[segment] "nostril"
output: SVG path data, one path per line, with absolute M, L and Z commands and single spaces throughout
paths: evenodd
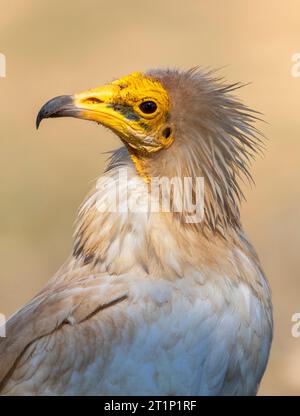
M 103 101 L 95 97 L 88 97 L 90 98 L 86 98 L 83 102 L 85 104 L 98 104 L 103 103 Z

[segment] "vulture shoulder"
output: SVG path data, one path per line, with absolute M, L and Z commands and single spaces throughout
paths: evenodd
M 78 352 L 84 349 L 82 337 L 80 339 L 80 331 L 87 330 L 85 342 L 88 343 L 88 324 L 95 317 L 106 311 L 102 318 L 113 328 L 116 324 L 109 317 L 107 311 L 120 306 L 127 298 L 127 288 L 124 282 L 103 274 L 89 275 L 72 280 L 72 275 L 67 282 L 63 280 L 62 276 L 52 279 L 44 289 L 26 305 L 12 316 L 6 324 L 6 337 L 0 339 L 0 393 L 5 394 L 6 387 L 10 384 L 14 385 L 20 384 L 33 375 L 38 366 L 46 364 L 41 362 L 44 354 L 40 354 L 40 359 L 36 359 L 39 350 L 48 353 L 47 362 L 45 369 L 45 376 L 51 360 L 54 364 L 56 360 L 71 360 L 73 357 L 58 357 L 59 352 L 63 353 L 67 348 L 59 348 L 60 343 L 69 343 L 74 342 L 74 347 L 66 350 L 76 352 L 76 342 Z

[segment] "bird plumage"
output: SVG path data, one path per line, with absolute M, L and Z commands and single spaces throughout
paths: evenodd
M 256 115 L 232 97 L 231 92 L 236 86 L 225 86 L 210 74 L 193 71 L 155 70 L 143 75 L 135 74 L 113 83 L 114 95 L 103 110 L 103 89 L 75 97 L 90 110 L 116 112 L 119 124 L 124 116 L 124 125 L 103 123 L 119 135 L 125 146 L 114 153 L 104 175 L 105 180 L 119 184 L 119 205 L 124 204 L 127 199 L 149 194 L 149 177 L 205 177 L 204 220 L 200 223 L 189 224 L 184 221 L 186 212 L 159 212 L 101 211 L 98 206 L 112 206 L 112 188 L 96 185 L 80 209 L 75 232 L 73 253 L 66 263 L 37 296 L 10 319 L 6 328 L 7 338 L 0 341 L 0 394 L 99 395 L 123 394 L 162 395 L 250 395 L 256 393 L 267 363 L 272 336 L 272 309 L 269 288 L 258 258 L 241 227 L 238 201 L 243 197 L 237 180 L 243 175 L 250 176 L 247 163 L 261 143 L 253 124 Z M 144 87 L 147 92 L 146 98 L 156 100 L 160 113 L 156 118 L 144 117 L 134 108 Z M 127 173 L 126 193 L 119 174 L 124 167 Z M 67 109 L 59 110 L 61 115 L 70 115 L 70 102 Z M 166 128 L 171 130 L 170 137 L 165 137 Z M 162 89 L 167 93 L 161 102 Z M 81 117 L 91 119 L 90 113 Z

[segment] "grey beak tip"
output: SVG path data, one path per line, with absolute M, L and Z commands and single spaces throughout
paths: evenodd
M 40 115 L 40 113 L 39 113 L 36 119 L 36 128 L 38 131 L 41 121 L 42 121 L 42 117 Z
M 67 95 L 63 96 L 56 97 L 52 99 L 45 104 L 43 106 L 40 110 L 37 116 L 36 121 L 36 129 L 38 129 L 42 120 L 45 118 L 54 117 L 60 117 L 68 114 L 72 108 L 73 101 L 73 97 L 71 96 L 65 96 Z

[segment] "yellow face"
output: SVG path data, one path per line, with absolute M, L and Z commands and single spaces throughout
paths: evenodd
M 173 142 L 173 129 L 169 122 L 170 103 L 168 94 L 161 84 L 157 81 L 148 77 L 142 73 L 136 72 L 104 86 L 97 88 L 78 94 L 73 97 L 73 103 L 77 111 L 77 117 L 98 122 L 114 131 L 130 149 L 135 150 L 136 154 L 143 153 L 151 153 L 167 147 Z

